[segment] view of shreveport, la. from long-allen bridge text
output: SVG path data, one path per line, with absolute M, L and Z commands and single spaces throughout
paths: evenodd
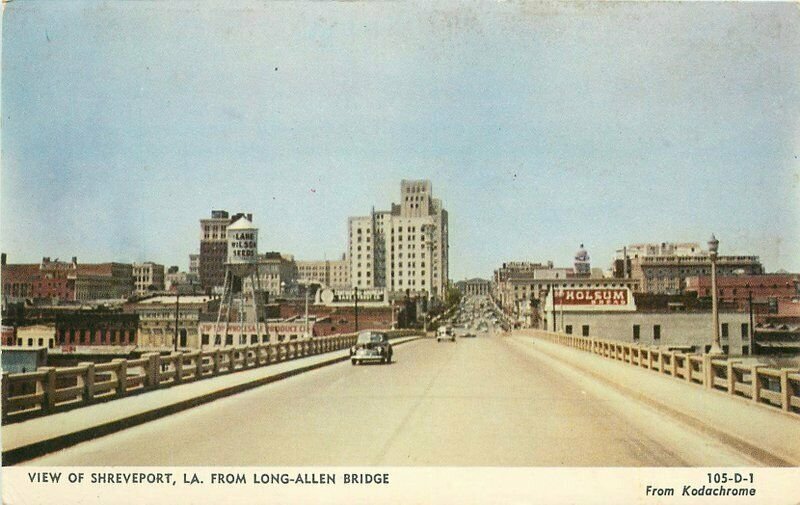
M 199 3 L 10 2 L 4 5 L 2 105 L 2 454 L 4 466 L 425 467 L 790 467 L 800 465 L 800 141 L 800 38 L 797 5 L 588 3 L 399 4 L 283 2 L 212 7 Z

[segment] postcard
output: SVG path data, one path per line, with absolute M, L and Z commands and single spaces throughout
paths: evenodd
M 3 2 L 2 43 L 0 218 L 2 313 L 2 503 L 488 503 L 797 504 L 800 499 L 800 11 L 796 3 L 680 2 L 337 2 L 63 1 L 16 0 Z

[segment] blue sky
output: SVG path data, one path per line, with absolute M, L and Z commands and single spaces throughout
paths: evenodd
M 705 241 L 715 232 L 723 254 L 759 254 L 768 269 L 800 270 L 800 10 L 792 4 L 389 3 L 310 2 L 234 3 L 221 8 L 194 2 L 19 2 L 4 3 L 2 44 L 2 172 L 0 178 L 0 237 L 11 262 L 35 262 L 46 256 L 95 261 L 153 261 L 187 268 L 189 253 L 199 250 L 199 220 L 216 208 L 252 212 L 260 231 L 260 249 L 291 253 L 300 259 L 335 258 L 346 249 L 346 219 L 398 201 L 400 178 L 428 178 L 450 213 L 451 278 L 486 276 L 504 260 L 551 260 L 565 267 L 582 241 L 598 266 L 607 267 L 616 248 L 630 242 Z

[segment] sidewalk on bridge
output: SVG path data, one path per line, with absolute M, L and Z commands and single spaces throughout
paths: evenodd
M 535 339 L 535 349 L 580 370 L 596 379 L 603 380 L 614 385 L 625 393 L 716 438 L 724 443 L 752 456 L 770 466 L 800 466 L 800 417 L 756 403 L 744 398 L 733 396 L 625 363 L 540 339 Z M 533 337 L 516 334 L 513 338 L 521 345 L 530 343 Z
M 321 367 L 349 360 L 349 350 L 339 350 L 322 354 L 286 361 L 157 390 L 55 414 L 2 426 L 2 446 L 3 466 L 23 461 L 88 440 L 166 416 L 205 403 Z M 391 340 L 394 346 L 418 339 L 418 335 Z

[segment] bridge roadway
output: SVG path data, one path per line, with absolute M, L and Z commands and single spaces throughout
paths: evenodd
M 529 338 L 483 334 L 453 343 L 424 339 L 397 347 L 392 365 L 351 366 L 348 362 L 325 367 L 97 439 L 25 463 L 29 465 L 251 465 L 270 466 L 323 465 L 582 466 L 757 466 L 759 462 L 585 375 L 541 351 Z

